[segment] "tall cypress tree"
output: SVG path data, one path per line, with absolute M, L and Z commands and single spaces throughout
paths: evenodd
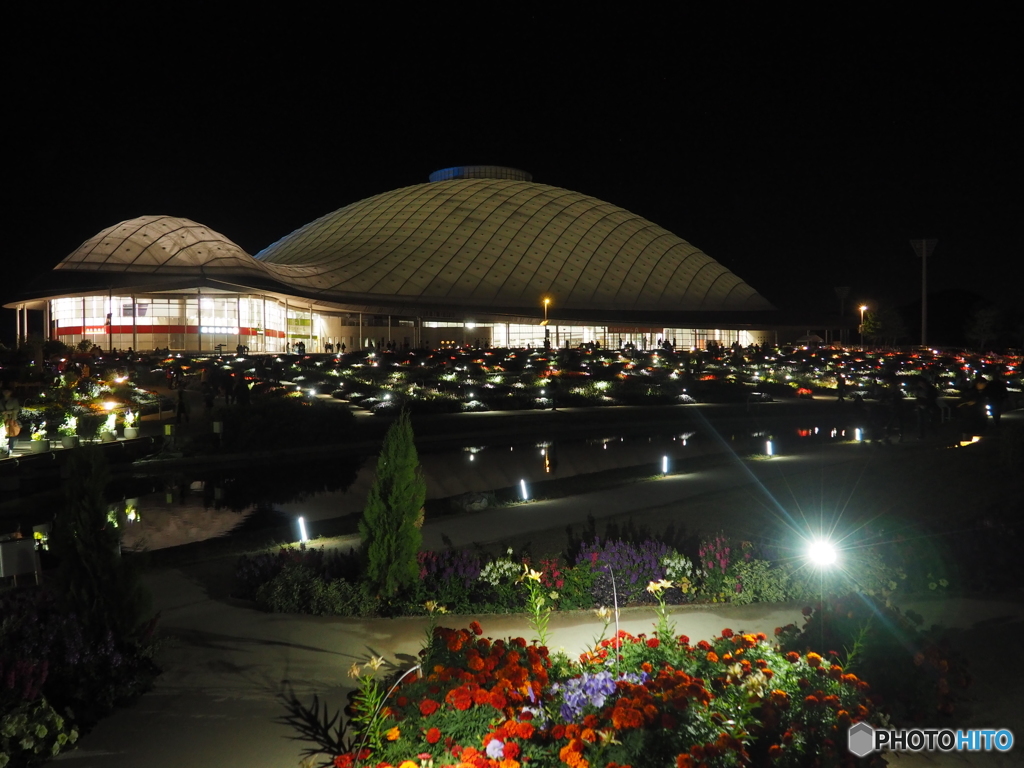
M 370 490 L 359 527 L 365 568 L 364 585 L 370 596 L 389 599 L 416 582 L 418 575 L 417 555 L 423 539 L 418 524 L 426 493 L 426 485 L 420 470 L 411 424 L 407 413 L 403 411 L 386 435 L 377 465 L 375 482 Z

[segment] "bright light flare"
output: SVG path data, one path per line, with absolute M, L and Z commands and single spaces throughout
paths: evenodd
M 301 515 L 298 519 L 298 523 L 300 532 L 300 541 L 304 543 L 308 542 L 308 538 L 304 522 L 304 519 Z
M 523 501 L 529 500 L 525 479 L 521 479 L 520 483 L 521 493 L 521 497 Z
M 822 539 L 817 539 L 810 544 L 808 551 L 808 558 L 811 562 L 819 567 L 824 567 L 832 565 L 837 561 L 837 552 L 834 546 L 829 541 Z

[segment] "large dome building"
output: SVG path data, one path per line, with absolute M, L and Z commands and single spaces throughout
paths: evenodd
M 243 345 L 254 351 L 278 352 L 301 340 L 313 352 L 330 343 L 353 349 L 394 341 L 398 346 L 492 345 L 521 346 L 542 344 L 573 345 L 585 342 L 649 344 L 662 337 L 684 346 L 702 346 L 707 341 L 751 343 L 770 325 L 773 306 L 726 267 L 667 230 L 617 206 L 580 193 L 533 182 L 527 172 L 492 166 L 461 166 L 432 173 L 430 182 L 383 193 L 341 208 L 293 232 L 252 257 L 226 237 L 185 218 L 146 216 L 122 222 L 87 240 L 12 307 L 44 309 L 52 336 L 71 344 L 86 338 L 102 346 L 202 350 Z

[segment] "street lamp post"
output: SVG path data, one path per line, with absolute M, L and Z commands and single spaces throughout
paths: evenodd
M 550 298 L 543 298 L 544 319 L 542 324 L 545 328 L 544 337 L 544 342 L 545 350 L 550 349 L 550 332 L 548 324 L 548 308 L 551 301 Z
M 867 309 L 867 305 L 862 305 L 859 307 L 860 315 L 860 324 L 859 328 L 860 336 L 860 345 L 863 350 L 864 344 L 864 314 Z

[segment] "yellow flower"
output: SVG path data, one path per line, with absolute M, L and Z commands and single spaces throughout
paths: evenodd
M 606 623 L 610 620 L 611 616 L 611 612 L 609 608 L 602 606 L 595 610 L 595 615 L 601 620 Z
M 352 678 L 357 679 L 361 676 L 362 671 L 361 666 L 357 663 L 353 663 L 348 672 L 348 676 Z
M 664 590 L 672 587 L 672 583 L 664 579 L 662 579 L 656 582 L 650 581 L 646 589 L 649 593 L 657 595 Z
M 524 564 L 524 572 L 519 581 L 526 580 L 531 580 L 539 583 L 541 579 L 541 573 L 530 568 L 529 565 Z
M 385 732 L 385 736 L 388 741 L 395 741 L 399 739 L 401 735 L 399 728 L 396 726 Z
M 365 663 L 364 667 L 368 667 L 375 671 L 379 670 L 379 668 L 385 664 L 385 659 L 382 657 L 371 657 L 369 661 Z

